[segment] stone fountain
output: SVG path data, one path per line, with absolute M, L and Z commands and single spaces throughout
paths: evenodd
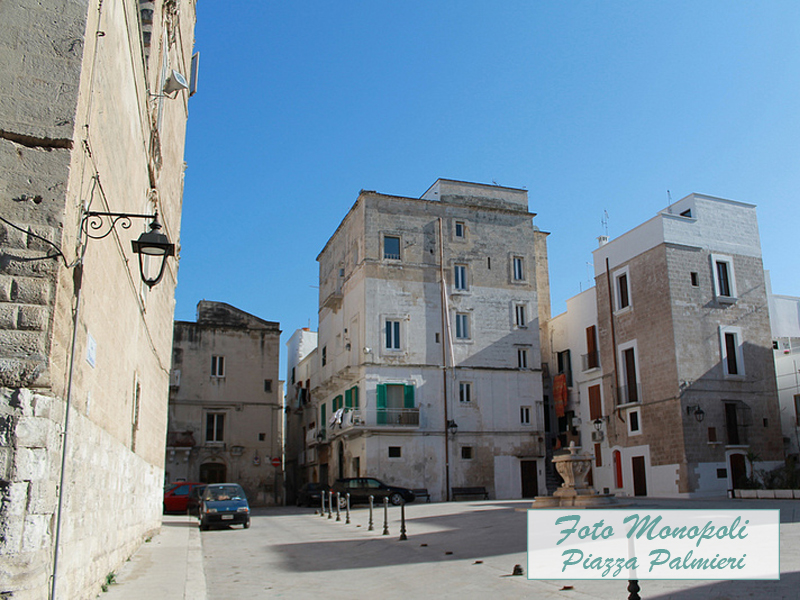
M 579 449 L 572 440 L 569 446 L 569 454 L 556 455 L 552 459 L 557 471 L 564 481 L 560 487 L 550 496 L 536 496 L 531 508 L 580 507 L 591 507 L 612 504 L 616 501 L 611 494 L 599 494 L 587 485 L 585 479 L 590 471 L 592 456 L 583 454 L 576 454 Z

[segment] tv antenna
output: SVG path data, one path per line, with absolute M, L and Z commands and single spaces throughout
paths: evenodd
M 601 223 L 603 227 L 604 233 L 605 236 L 608 237 L 608 224 L 609 216 L 607 210 L 603 210 L 603 216 L 601 220 Z

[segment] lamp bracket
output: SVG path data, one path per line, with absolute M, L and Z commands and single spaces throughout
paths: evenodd
M 122 229 L 129 229 L 131 226 L 131 219 L 148 219 L 152 220 L 157 219 L 157 213 L 153 214 L 142 214 L 87 211 L 84 214 L 81 225 L 81 230 L 88 238 L 95 239 L 101 239 L 107 237 L 115 228 L 118 223 Z

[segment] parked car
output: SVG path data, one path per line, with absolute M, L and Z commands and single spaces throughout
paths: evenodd
M 321 495 L 323 492 L 327 493 L 331 488 L 328 484 L 316 482 L 310 482 L 305 484 L 298 490 L 297 497 L 297 506 L 312 506 L 316 507 L 321 505 Z
M 168 485 L 165 490 L 163 502 L 163 509 L 165 513 L 172 512 L 185 512 L 187 508 L 187 503 L 191 490 L 196 487 L 205 485 L 204 483 L 196 482 L 175 482 Z
M 202 494 L 199 513 L 201 530 L 207 530 L 213 525 L 222 525 L 241 524 L 245 530 L 250 527 L 250 509 L 245 493 L 239 484 L 232 483 L 208 484 Z
M 199 517 L 200 515 L 200 507 L 203 493 L 205 489 L 205 485 L 201 485 L 199 486 L 195 486 L 191 491 L 187 500 L 187 507 L 186 509 L 187 515 Z
M 333 492 L 340 492 L 340 506 L 344 506 L 346 502 L 346 494 L 350 493 L 350 504 L 369 502 L 369 496 L 373 495 L 375 503 L 382 503 L 385 496 L 394 505 L 399 505 L 404 502 L 409 503 L 414 501 L 416 495 L 409 489 L 388 485 L 375 478 L 347 478 L 337 480 L 332 487 Z

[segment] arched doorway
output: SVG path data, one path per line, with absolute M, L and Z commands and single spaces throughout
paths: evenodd
M 210 484 L 219 483 L 225 483 L 226 481 L 227 470 L 225 465 L 220 463 L 203 463 L 200 467 L 199 478 L 201 482 Z
M 340 479 L 344 478 L 344 451 L 343 442 L 340 441 L 338 448 L 338 478 Z

